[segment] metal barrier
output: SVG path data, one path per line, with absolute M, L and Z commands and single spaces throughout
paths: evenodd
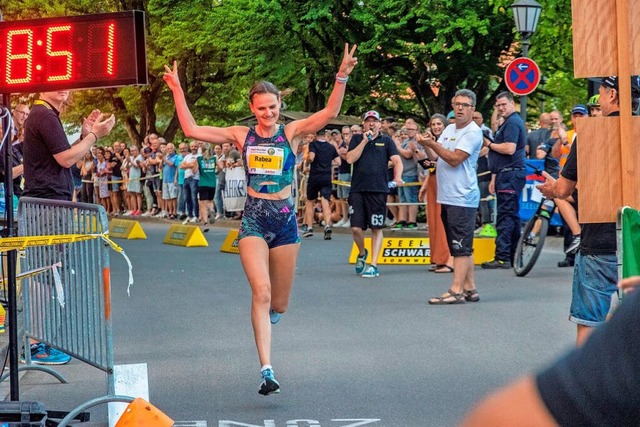
M 28 247 L 23 265 L 24 270 L 45 269 L 42 273 L 23 280 L 25 348 L 29 348 L 28 337 L 56 348 L 107 373 L 108 396 L 95 399 L 84 404 L 81 408 L 93 406 L 97 403 L 131 398 L 124 396 L 115 396 L 113 346 L 112 333 L 109 247 L 101 238 L 47 246 Z M 81 234 L 102 234 L 108 232 L 108 216 L 101 205 L 22 197 L 18 202 L 18 231 L 20 237 Z M 31 365 L 30 352 L 26 351 L 25 357 L 28 369 L 37 369 L 57 375 L 47 367 Z

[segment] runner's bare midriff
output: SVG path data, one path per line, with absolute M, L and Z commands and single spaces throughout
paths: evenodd
M 274 193 L 262 193 L 256 192 L 252 187 L 247 187 L 247 193 L 252 197 L 263 199 L 272 200 L 281 200 L 289 198 L 291 195 L 291 185 L 289 185 L 278 192 Z

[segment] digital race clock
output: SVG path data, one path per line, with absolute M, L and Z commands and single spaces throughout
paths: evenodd
M 147 83 L 147 73 L 144 24 L 144 13 L 140 11 L 123 12 L 15 21 L 0 22 L 0 94 L 50 91 L 79 88 L 111 87 Z

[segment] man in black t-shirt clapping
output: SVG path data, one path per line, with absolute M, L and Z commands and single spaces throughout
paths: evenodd
M 81 132 L 80 140 L 70 145 L 59 117 L 60 111 L 69 96 L 69 91 L 62 90 L 51 92 L 42 92 L 39 99 L 35 101 L 32 110 L 25 123 L 25 138 L 23 150 L 24 156 L 24 171 L 25 185 L 23 196 L 72 201 L 73 188 L 70 167 L 81 159 L 100 138 L 109 134 L 115 123 L 115 118 L 112 114 L 107 118 L 98 110 L 94 110 L 84 121 Z

